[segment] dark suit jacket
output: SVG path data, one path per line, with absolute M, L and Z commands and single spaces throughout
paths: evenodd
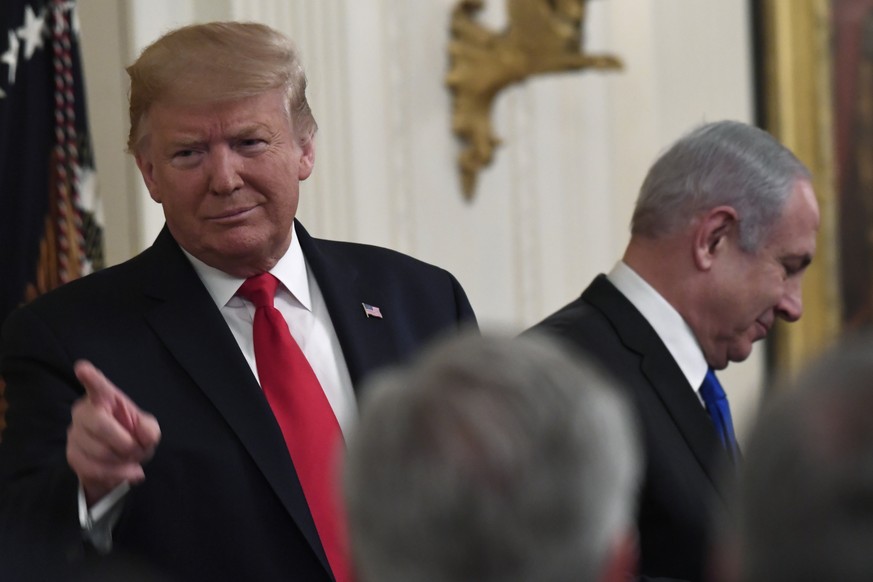
M 593 356 L 627 388 L 637 409 L 645 446 L 646 468 L 638 518 L 641 550 L 641 576 L 696 581 L 702 579 L 711 523 L 716 513 L 726 510 L 727 484 L 723 482 L 723 465 L 728 462 L 711 420 L 665 345 L 645 318 L 604 276 L 600 274 L 579 298 L 529 330 L 554 335 Z
M 0 579 L 11 580 L 22 572 L 13 567 L 35 568 L 21 578 L 42 579 L 32 573 L 46 567 L 68 570 L 88 556 L 89 547 L 82 543 L 77 514 L 77 480 L 64 459 L 71 404 L 84 393 L 71 368 L 75 359 L 88 358 L 143 409 L 155 415 L 162 429 L 162 440 L 153 459 L 145 466 L 146 481 L 130 490 L 114 533 L 114 553 L 183 580 L 330 580 L 324 555 L 278 424 L 220 312 L 172 236 L 165 228 L 153 246 L 132 260 L 64 286 L 13 313 L 4 326 L 0 370 L 7 383 L 7 426 L 0 449 Z M 404 359 L 437 336 L 476 322 L 462 287 L 450 273 L 392 251 L 370 246 L 312 239 L 298 223 L 297 230 L 304 255 L 322 291 L 356 390 L 373 370 Z M 361 302 L 381 308 L 383 319 L 366 317 Z

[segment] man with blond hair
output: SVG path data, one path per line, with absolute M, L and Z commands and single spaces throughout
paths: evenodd
M 342 516 L 335 498 L 334 458 L 357 414 L 357 387 L 373 370 L 405 358 L 435 336 L 476 322 L 462 288 L 450 273 L 387 249 L 313 239 L 296 219 L 300 183 L 313 172 L 316 124 L 305 97 L 306 80 L 294 46 L 281 33 L 259 24 L 213 23 L 180 28 L 155 41 L 129 69 L 131 129 L 128 144 L 152 198 L 163 207 L 166 224 L 153 246 L 134 259 L 61 288 L 20 309 L 7 319 L 0 348 L 0 370 L 7 383 L 7 426 L 0 449 L 0 575 L 4 580 L 64 578 L 95 554 L 118 556 L 181 580 L 350 580 Z

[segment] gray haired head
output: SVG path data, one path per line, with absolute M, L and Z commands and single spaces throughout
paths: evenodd
M 810 180 L 810 173 L 791 151 L 761 129 L 737 121 L 720 121 L 702 125 L 684 136 L 662 154 L 650 169 L 640 190 L 632 220 L 632 234 L 652 238 L 673 234 L 687 227 L 699 213 L 723 205 L 735 208 L 739 219 L 739 244 L 745 251 L 752 252 L 760 248 L 767 228 L 777 221 L 785 203 L 797 181 Z
M 559 347 L 539 337 L 518 339 L 466 336 L 439 345 L 411 366 L 378 379 L 365 397 L 360 424 L 348 447 L 345 488 L 353 552 L 361 579 L 368 582 L 419 581 L 527 581 L 558 582 L 596 579 L 611 545 L 632 525 L 641 467 L 640 447 L 627 405 L 609 380 L 585 359 L 570 356 Z

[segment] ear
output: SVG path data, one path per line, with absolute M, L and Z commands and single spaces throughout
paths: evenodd
M 298 166 L 298 179 L 301 181 L 306 180 L 311 174 L 314 168 L 315 148 L 315 144 L 314 135 L 309 135 L 301 141 L 300 146 L 302 151 Z
M 736 235 L 738 223 L 738 216 L 736 210 L 729 206 L 718 206 L 701 215 L 694 230 L 694 246 L 693 250 L 695 266 L 702 270 L 709 270 L 714 260 L 725 248 L 730 238 Z
M 160 194 L 154 175 L 154 164 L 147 156 L 143 154 L 142 150 L 138 150 L 135 154 L 135 160 L 143 178 L 145 184 L 153 200 L 158 203 L 162 202 Z

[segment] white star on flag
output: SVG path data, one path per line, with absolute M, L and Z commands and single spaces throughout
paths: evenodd
M 45 17 L 44 13 L 37 16 L 30 5 L 25 6 L 25 24 L 17 30 L 17 36 L 25 42 L 25 59 L 30 59 L 33 55 L 36 49 L 43 47 L 43 36 L 45 25 Z
M 8 77 L 10 85 L 15 83 L 16 72 L 17 68 L 19 47 L 20 47 L 20 42 L 15 32 L 10 30 L 8 31 L 9 47 L 5 53 L 0 57 L 0 61 L 6 63 L 9 67 L 9 73 Z

